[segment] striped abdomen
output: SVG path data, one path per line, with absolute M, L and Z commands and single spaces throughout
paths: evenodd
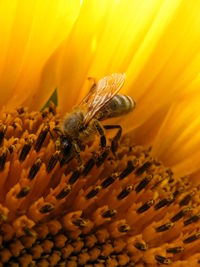
M 99 120 L 103 120 L 108 118 L 117 117 L 128 113 L 134 109 L 135 107 L 135 103 L 133 99 L 129 96 L 125 95 L 119 95 L 121 94 L 114 96 L 99 112 L 97 115 L 97 117 Z

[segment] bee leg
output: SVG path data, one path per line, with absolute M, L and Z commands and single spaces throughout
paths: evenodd
M 114 155 L 115 155 L 115 151 L 116 152 L 118 146 L 118 142 L 121 136 L 122 132 L 122 127 L 119 125 L 104 125 L 103 127 L 108 130 L 114 129 L 118 129 L 118 130 L 112 141 L 111 146 L 111 150 Z
M 100 142 L 101 148 L 105 148 L 106 146 L 106 138 L 104 134 L 104 130 L 102 126 L 99 122 L 98 120 L 94 120 L 94 124 L 100 136 Z
M 55 147 L 56 151 L 60 151 L 60 138 L 58 137 L 59 138 L 55 138 L 50 129 L 48 130 L 52 140 L 53 140 Z
M 84 166 L 82 160 L 80 156 L 80 149 L 79 145 L 75 142 L 72 142 L 73 151 L 75 155 L 78 162 L 78 167 L 79 171 L 83 172 L 82 171 L 84 170 Z

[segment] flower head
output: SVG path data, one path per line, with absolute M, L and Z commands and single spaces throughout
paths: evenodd
M 1 44 L 2 57 L 0 65 L 1 77 L 0 81 L 1 93 L 0 130 L 0 257 L 2 266 L 153 266 L 165 265 L 178 266 L 198 265 L 200 261 L 198 250 L 200 233 L 198 225 L 199 219 L 199 152 L 197 148 L 199 143 L 199 47 L 200 37 L 198 9 L 200 3 L 177 0 L 172 1 L 71 1 L 42 1 L 1 3 L 2 17 L 5 26 L 0 30 L 5 42 Z M 137 104 L 135 111 L 123 117 L 116 118 L 110 122 L 122 127 L 122 134 L 119 126 L 117 133 L 104 130 L 107 142 L 105 147 L 100 147 L 98 135 L 90 142 L 76 142 L 79 148 L 67 158 L 62 149 L 63 140 L 58 133 L 64 114 L 71 111 L 72 107 L 81 101 L 93 82 L 105 76 L 117 72 L 126 73 L 126 82 L 121 92 L 135 99 Z M 40 110 L 57 87 L 58 107 L 51 103 L 45 109 Z M 72 147 L 74 138 L 66 140 Z

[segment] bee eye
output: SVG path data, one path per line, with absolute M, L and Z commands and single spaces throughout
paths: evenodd
M 71 140 L 69 140 L 66 138 L 62 138 L 61 141 L 62 152 L 64 156 L 67 156 L 70 152 L 72 145 L 70 141 Z

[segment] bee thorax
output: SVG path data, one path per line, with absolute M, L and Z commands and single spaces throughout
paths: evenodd
M 71 113 L 70 113 L 65 116 L 63 121 L 61 125 L 62 133 L 63 131 L 64 135 L 69 136 L 73 138 L 78 138 L 79 133 L 80 129 L 83 125 L 84 115 L 82 111 L 75 111 Z

